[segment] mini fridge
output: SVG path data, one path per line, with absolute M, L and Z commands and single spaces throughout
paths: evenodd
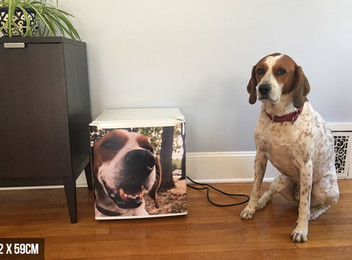
M 178 108 L 130 108 L 126 109 L 108 109 L 98 116 L 90 125 L 90 136 L 95 198 L 94 202 L 95 220 L 106 220 L 178 216 L 187 214 L 187 190 L 185 165 L 186 161 L 185 126 L 185 118 Z

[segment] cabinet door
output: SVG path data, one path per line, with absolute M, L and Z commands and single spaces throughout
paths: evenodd
M 67 111 L 66 93 L 62 44 L 27 44 L 24 49 L 6 49 L 0 44 L 0 146 L 0 177 L 28 177 L 59 176 L 71 174 Z

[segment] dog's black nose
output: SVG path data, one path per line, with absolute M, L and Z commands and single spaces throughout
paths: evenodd
M 261 84 L 259 87 L 259 91 L 262 95 L 266 95 L 270 92 L 271 88 L 272 87 L 268 84 Z
M 134 172 L 139 172 L 137 173 L 149 175 L 151 171 L 152 171 L 154 167 L 156 162 L 153 154 L 150 152 L 146 150 L 132 150 L 126 154 L 125 159 L 124 158 L 126 168 L 130 169 Z

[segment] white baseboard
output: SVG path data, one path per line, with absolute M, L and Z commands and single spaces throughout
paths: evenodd
M 210 183 L 229 182 L 252 182 L 254 175 L 254 164 L 255 152 L 210 152 L 206 153 L 202 152 L 203 153 L 188 153 L 187 156 L 186 166 L 187 176 L 197 181 Z M 265 175 L 264 181 L 270 181 L 278 175 L 278 171 L 269 163 Z

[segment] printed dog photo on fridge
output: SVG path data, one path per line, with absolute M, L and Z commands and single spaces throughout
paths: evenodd
M 91 126 L 91 140 L 95 201 L 95 219 L 143 218 L 148 217 L 157 217 L 173 215 L 187 215 L 187 203 L 185 161 L 185 139 L 184 122 L 175 126 L 114 129 L 99 129 Z

